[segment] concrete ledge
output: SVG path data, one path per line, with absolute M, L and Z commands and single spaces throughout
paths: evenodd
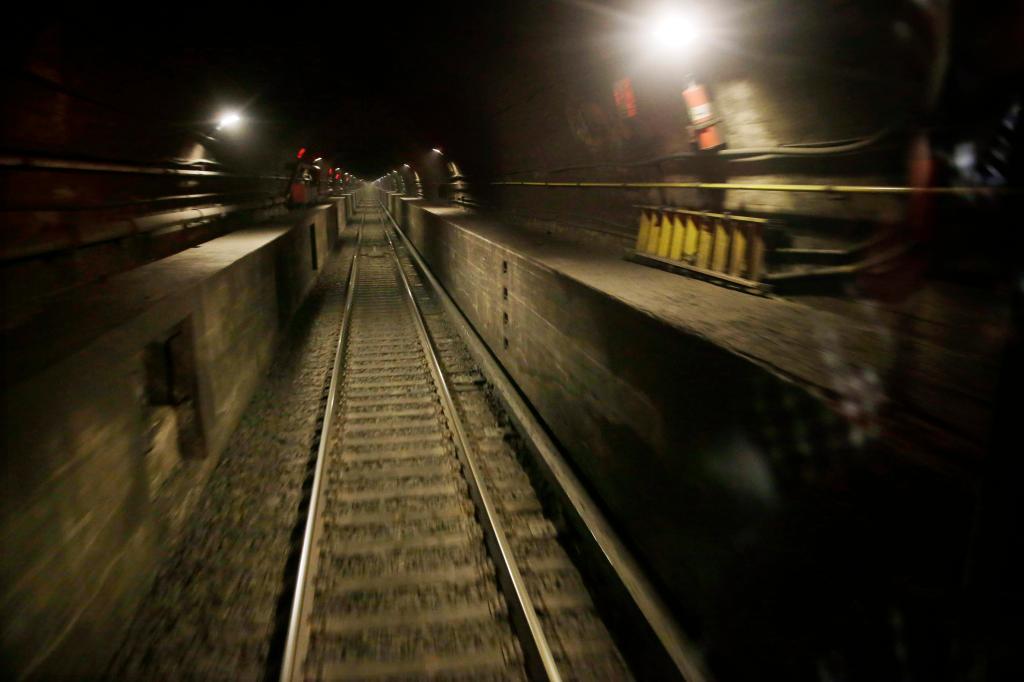
M 196 496 L 269 364 L 281 332 L 315 282 L 344 225 L 343 201 L 286 215 L 281 221 L 242 230 L 63 296 L 26 323 L 4 333 L 3 458 L 0 482 L 3 557 L 0 563 L 0 607 L 5 668 L 16 677 L 94 677 L 101 672 L 119 632 L 126 625 Z
M 852 622 L 851 629 L 834 635 L 848 642 L 866 610 L 884 619 L 890 600 L 955 588 L 958 564 L 949 533 L 970 518 L 971 484 L 983 449 L 994 368 L 977 362 L 966 368 L 955 351 L 889 330 L 783 300 L 759 298 L 630 263 L 605 250 L 581 247 L 539 233 L 514 229 L 468 210 L 391 196 L 381 196 L 416 248 L 540 415 L 615 524 L 651 570 L 692 638 L 702 643 L 709 658 L 732 657 L 726 666 L 778 666 L 780 651 L 814 658 L 816 652 L 796 650 L 830 638 L 816 623 Z M 858 433 L 859 423 L 842 415 L 863 381 L 880 408 L 866 417 L 873 431 Z M 904 581 L 894 596 L 892 575 Z M 735 660 L 736 650 L 750 653 L 742 663 Z

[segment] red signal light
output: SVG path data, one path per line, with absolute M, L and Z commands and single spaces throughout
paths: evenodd
M 613 95 L 616 106 L 621 117 L 626 118 L 634 118 L 637 114 L 637 106 L 636 99 L 632 83 L 630 78 L 623 78 L 614 83 Z
M 306 152 L 306 148 L 300 148 L 297 153 L 297 159 L 302 159 L 302 158 Z

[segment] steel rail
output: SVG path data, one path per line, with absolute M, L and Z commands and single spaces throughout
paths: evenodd
M 561 508 L 588 552 L 593 564 L 590 568 L 601 577 L 601 582 L 611 593 L 608 604 L 633 631 L 650 639 L 651 645 L 637 656 L 639 667 L 653 679 L 676 679 L 688 682 L 706 682 L 710 680 L 698 648 L 686 635 L 632 553 L 622 541 L 564 457 L 499 361 L 432 272 L 407 236 L 385 208 L 391 223 L 416 267 L 442 304 L 471 353 L 496 391 L 497 396 L 518 429 L 542 473 L 559 499 Z
M 309 572 L 317 520 L 320 509 L 321 495 L 323 487 L 324 471 L 345 347 L 351 320 L 351 313 L 358 274 L 358 266 L 365 220 L 361 215 L 355 251 L 346 284 L 346 295 L 338 341 L 333 365 L 328 398 L 324 414 L 310 499 L 288 630 L 281 667 L 280 682 L 288 682 L 301 679 L 301 658 L 298 654 L 300 632 L 303 626 L 304 617 L 312 602 L 311 595 L 307 595 L 306 585 Z
M 454 402 L 432 338 L 428 330 L 389 230 L 386 226 L 384 233 L 390 247 L 422 345 L 439 390 L 455 441 L 456 451 L 463 465 L 466 479 L 485 533 L 486 542 L 511 611 L 511 619 L 524 653 L 528 676 L 535 681 L 561 682 L 561 676 L 515 557 L 490 495 L 481 482 L 480 470 Z
M 0 167 L 22 170 L 47 170 L 81 172 L 119 173 L 141 175 L 160 175 L 234 178 L 264 180 L 289 180 L 289 176 L 265 175 L 248 175 L 192 168 L 178 168 L 167 166 L 130 164 L 106 161 L 82 161 L 78 160 L 41 158 L 22 155 L 0 156 Z

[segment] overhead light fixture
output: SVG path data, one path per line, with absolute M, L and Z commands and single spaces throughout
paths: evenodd
M 221 115 L 222 116 L 218 119 L 217 130 L 234 128 L 240 123 L 242 119 L 240 114 L 236 111 L 228 111 Z
M 434 147 L 436 148 L 432 148 L 432 151 L 436 152 L 438 154 L 444 155 L 440 148 Z
M 675 54 L 683 53 L 698 37 L 699 33 L 698 19 L 692 14 L 676 8 L 666 8 L 652 18 L 649 33 L 650 42 L 660 51 L 664 53 Z

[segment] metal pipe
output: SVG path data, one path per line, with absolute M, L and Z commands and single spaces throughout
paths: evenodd
M 725 183 L 703 182 L 614 182 L 600 181 L 596 182 L 578 181 L 548 182 L 542 181 L 496 181 L 489 184 L 499 186 L 514 186 L 568 188 L 662 189 L 703 189 L 801 192 L 835 194 L 878 194 L 907 195 L 920 193 L 933 194 L 973 194 L 977 195 L 1019 193 L 1021 190 L 981 187 L 921 187 L 842 185 L 784 184 Z
M 266 195 L 270 197 L 266 201 L 276 203 L 283 203 L 284 199 L 276 197 L 273 193 L 259 190 L 244 190 L 246 191 L 211 193 L 204 193 L 158 196 L 150 198 L 118 201 L 100 204 L 56 205 L 41 205 L 23 204 L 4 207 L 8 211 L 28 211 L 37 212 L 58 211 L 65 212 L 72 211 L 79 212 L 113 210 L 122 208 L 144 206 L 163 203 L 208 200 L 203 205 L 222 205 L 227 204 L 229 200 L 237 197 Z
M 0 167 L 4 167 L 22 170 L 60 170 L 80 172 L 100 172 L 154 175 L 167 175 L 232 177 L 254 179 L 288 180 L 286 176 L 248 176 L 216 171 L 155 166 L 131 165 L 108 162 L 79 161 L 63 159 L 43 159 L 21 156 L 1 156 Z
M 793 143 L 772 147 L 741 148 L 723 149 L 712 153 L 692 151 L 677 152 L 661 156 L 634 161 L 622 161 L 582 164 L 554 168 L 518 170 L 504 173 L 505 176 L 542 173 L 549 174 L 603 168 L 633 168 L 656 165 L 676 161 L 717 160 L 731 163 L 782 158 L 819 158 L 849 154 L 866 150 L 895 132 L 898 128 L 887 128 L 867 137 L 833 141 L 823 141 L 804 143 Z

